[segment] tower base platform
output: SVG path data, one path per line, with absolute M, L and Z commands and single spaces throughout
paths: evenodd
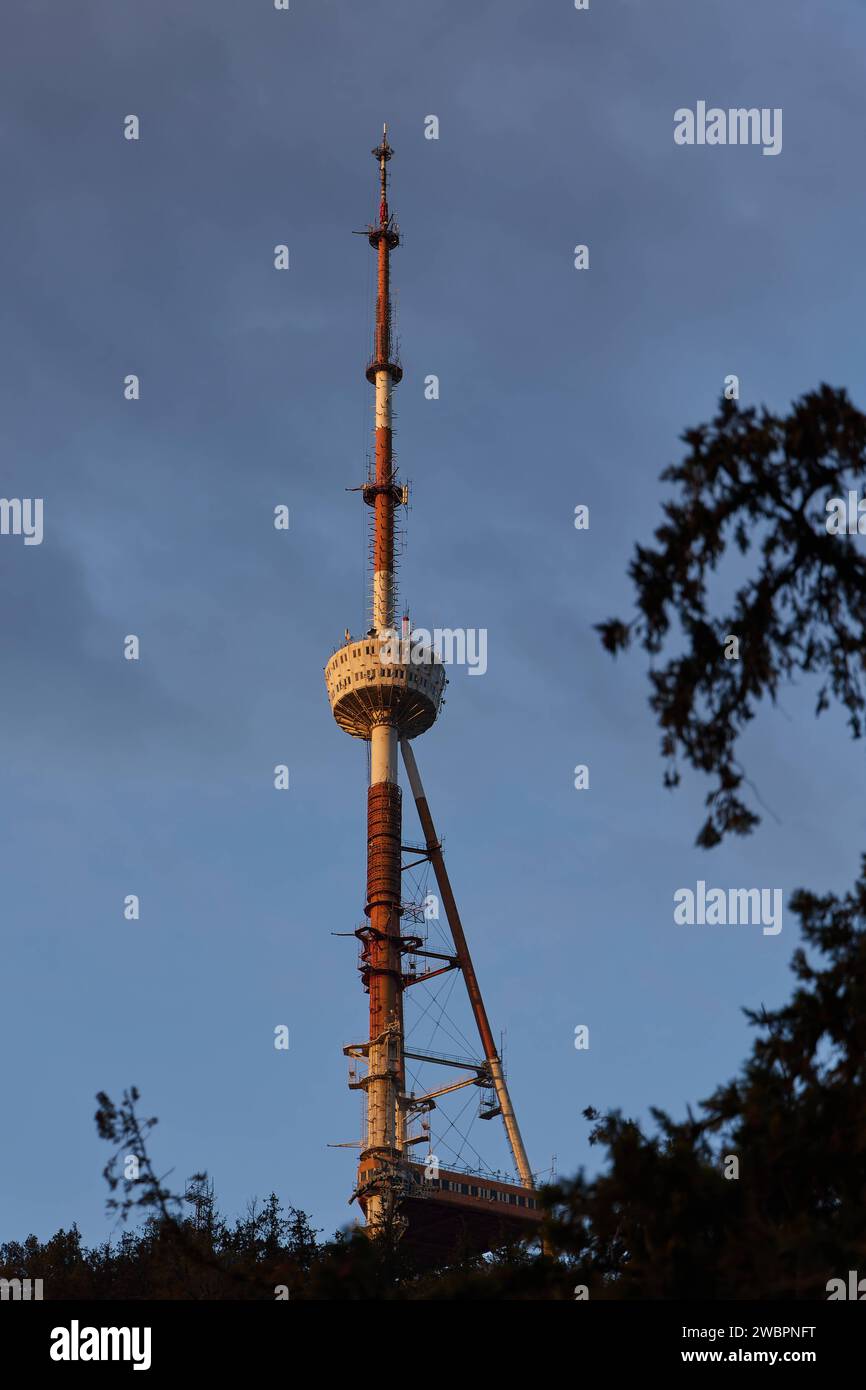
M 405 1193 L 400 1202 L 400 1214 L 408 1223 L 400 1244 L 424 1265 L 444 1264 L 457 1255 L 480 1254 L 496 1249 L 513 1240 L 540 1242 L 543 1213 L 536 1193 L 517 1184 L 508 1183 L 481 1175 L 441 1169 L 437 1179 L 426 1179 L 424 1165 L 410 1162 L 400 1166 L 405 1179 Z

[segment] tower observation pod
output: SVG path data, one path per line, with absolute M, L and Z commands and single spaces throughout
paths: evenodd
M 364 231 L 377 257 L 377 289 L 373 349 L 365 373 L 375 392 L 375 460 L 360 493 L 371 512 L 371 623 L 365 636 L 353 639 L 348 632 L 325 666 L 326 689 L 333 715 L 340 728 L 370 745 L 370 780 L 367 795 L 367 878 L 363 925 L 354 933 L 360 943 L 360 972 L 369 997 L 369 1038 L 343 1050 L 362 1071 L 349 1084 L 366 1095 L 366 1119 L 355 1192 L 371 1235 L 394 1231 L 422 1262 L 442 1262 L 459 1246 L 484 1251 L 511 1237 L 539 1238 L 541 1219 L 534 1183 L 410 741 L 434 725 L 446 685 L 445 668 L 433 648 L 413 641 L 407 618 L 396 628 L 395 521 L 398 508 L 407 504 L 408 491 L 397 479 L 393 458 L 392 395 L 402 376 L 394 344 L 390 283 L 390 256 L 400 243 L 400 232 L 388 203 L 388 166 L 393 154 L 385 126 L 381 142 L 373 151 L 379 174 L 379 220 Z M 412 1128 L 436 1107 L 436 1097 L 474 1084 L 493 1098 L 482 1119 L 501 1115 L 518 1182 L 506 1182 L 477 1170 L 468 1172 L 413 1160 L 413 1147 L 427 1138 Z M 413 985 L 454 969 L 462 972 L 479 1037 L 481 1058 L 463 1060 L 406 1049 L 403 1013 L 404 992 Z M 447 951 L 430 951 L 420 936 L 403 932 L 403 871 L 424 861 L 433 869 L 451 936 Z M 462 1070 L 464 1076 L 418 1096 L 406 1088 L 406 1059 Z M 404 846 L 397 752 L 401 752 L 424 837 L 424 849 Z M 417 959 L 431 960 L 418 976 Z M 412 866 L 402 862 L 407 850 L 413 855 Z

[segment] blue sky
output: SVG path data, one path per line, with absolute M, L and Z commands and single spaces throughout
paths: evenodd
M 419 625 L 488 629 L 488 673 L 453 672 L 444 716 L 416 748 L 495 1030 L 505 1029 L 510 1083 L 529 1152 L 537 1168 L 592 1166 L 583 1107 L 682 1110 L 734 1072 L 750 1041 L 740 1008 L 784 998 L 796 929 L 675 929 L 671 895 L 682 885 L 847 888 L 866 840 L 861 758 L 836 712 L 814 722 L 809 689 L 793 690 L 751 727 L 742 752 L 771 814 L 753 837 L 706 854 L 693 847 L 706 787 L 695 778 L 666 793 L 641 656 L 610 661 L 591 625 L 628 608 L 627 560 L 658 522 L 661 469 L 681 455 L 680 431 L 711 416 L 727 373 L 739 374 L 742 400 L 779 408 L 823 380 L 846 386 L 862 409 L 865 198 L 861 181 L 866 23 L 862 4 L 595 0 L 581 13 L 567 0 L 438 0 L 399 7 L 381 0 L 293 0 L 288 14 L 255 0 L 32 2 L 5 15 L 0 133 L 4 189 L 2 494 L 45 498 L 44 544 L 0 537 L 3 947 L 0 1239 L 78 1223 L 90 1240 L 108 1232 L 93 1095 L 135 1083 L 159 1120 L 153 1155 L 176 1182 L 206 1166 L 227 1213 L 274 1189 L 330 1231 L 348 1218 L 353 1156 L 325 1145 L 358 1138 L 359 1100 L 347 1091 L 342 1045 L 365 1036 L 365 1005 L 349 940 L 363 910 L 365 753 L 331 722 L 321 669 L 345 628 L 364 624 L 365 517 L 357 495 L 369 442 L 370 248 L 355 236 L 375 210 L 373 146 L 386 119 L 395 150 L 392 200 L 406 239 L 393 261 L 405 378 L 397 393 L 397 459 L 413 487 L 400 589 Z M 675 147 L 673 112 L 696 104 L 783 108 L 784 149 Z M 125 634 L 140 635 L 140 663 L 121 659 Z M 141 895 L 141 922 L 123 920 L 125 894 Z M 291 791 L 272 789 L 274 764 L 290 765 Z M 123 401 L 123 377 L 140 375 L 141 401 Z M 590 791 L 573 790 L 574 764 L 590 765 Z M 274 244 L 289 244 L 291 270 L 273 270 Z M 291 507 L 291 531 L 273 531 L 272 509 Z M 574 271 L 575 244 L 590 245 L 590 271 Z M 128 112 L 141 118 L 139 142 L 121 138 Z M 573 530 L 575 504 L 590 505 L 590 530 Z M 288 1054 L 271 1046 L 278 1023 L 292 1030 Z M 590 1050 L 574 1051 L 575 1025 L 590 1026 Z M 440 375 L 440 400 L 424 400 L 427 374 Z M 489 1125 L 482 1152 L 506 1162 Z M 426 115 L 439 116 L 439 141 L 423 139 Z

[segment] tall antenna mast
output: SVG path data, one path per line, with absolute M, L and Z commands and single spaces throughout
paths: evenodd
M 400 1103 L 404 1085 L 400 928 L 401 876 L 401 795 L 398 783 L 396 723 L 377 709 L 370 726 L 371 758 L 367 813 L 367 899 L 364 911 L 369 920 L 367 939 L 369 1004 L 369 1042 L 367 1087 L 367 1135 L 359 1166 L 359 1189 L 371 1183 L 365 1208 L 368 1224 L 376 1226 L 394 1216 L 394 1197 L 400 1184 L 391 1180 L 405 1141 L 405 1113 Z M 365 488 L 364 501 L 373 507 L 374 538 L 371 634 L 385 640 L 394 628 L 394 510 L 403 493 L 395 484 L 392 453 L 392 391 L 403 375 L 391 352 L 390 254 L 399 245 L 399 234 L 387 204 L 388 164 L 393 154 L 384 125 L 382 142 L 372 151 L 380 170 L 379 224 L 369 228 L 368 239 L 377 254 L 378 269 L 374 351 L 365 375 L 375 388 L 375 482 Z M 376 664 L 381 653 L 369 651 Z
M 379 166 L 379 220 L 364 231 L 377 257 L 377 291 L 373 346 L 365 375 L 375 389 L 375 469 L 360 491 L 373 516 L 371 627 L 362 638 L 346 637 L 327 663 L 325 677 L 332 712 L 341 729 L 370 743 L 370 781 L 367 797 L 367 879 L 364 924 L 354 932 L 361 944 L 360 970 L 369 995 L 369 1037 L 344 1049 L 346 1055 L 367 1065 L 365 1075 L 349 1083 L 366 1094 L 366 1131 L 361 1145 L 356 1192 L 371 1233 L 396 1230 L 420 1254 L 440 1259 L 468 1228 L 477 1249 L 490 1249 L 500 1234 L 537 1236 L 540 1218 L 530 1170 L 478 984 L 409 741 L 429 729 L 437 718 L 447 678 L 439 655 L 412 642 L 408 620 L 396 631 L 395 560 L 395 512 L 408 501 L 407 489 L 397 481 L 393 459 L 392 392 L 403 376 L 394 349 L 389 257 L 400 243 L 399 229 L 388 204 L 388 165 L 394 153 L 384 126 L 381 143 L 371 151 Z M 471 1084 L 495 1094 L 496 1104 L 483 1118 L 501 1115 L 521 1183 L 507 1184 L 489 1177 L 471 1185 L 452 1172 L 429 1176 L 425 1167 L 410 1160 L 411 1146 L 424 1140 L 424 1116 L 436 1106 L 436 1098 Z M 463 972 L 484 1055 L 478 1062 L 406 1050 L 403 1019 L 404 989 L 456 968 Z M 454 942 L 454 955 L 424 949 L 421 937 L 402 934 L 402 816 L 397 747 L 401 746 L 425 835 L 426 849 L 411 851 L 433 865 Z M 406 1057 L 462 1069 L 466 1076 L 418 1097 L 405 1091 Z M 423 974 L 403 970 L 402 955 L 431 959 L 431 968 Z M 408 1125 L 421 1118 L 422 1134 L 409 1134 Z
M 377 296 L 373 354 L 366 371 L 367 378 L 375 387 L 375 484 L 365 490 L 365 501 L 374 507 L 372 627 L 377 632 L 390 631 L 394 625 L 395 588 L 394 583 L 394 509 L 403 498 L 403 490 L 395 485 L 392 455 L 392 422 L 391 401 L 392 389 L 402 378 L 402 369 L 392 358 L 392 313 L 390 297 L 390 254 L 399 244 L 399 231 L 388 207 L 388 163 L 394 154 L 384 125 L 382 143 L 371 151 L 379 163 L 380 179 L 379 222 L 368 228 L 368 240 L 377 253 Z M 393 762 L 396 768 L 396 744 Z

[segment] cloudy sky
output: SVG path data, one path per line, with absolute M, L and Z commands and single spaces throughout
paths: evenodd
M 0 102 L 3 496 L 44 498 L 44 543 L 0 536 L 2 820 L 0 1239 L 77 1223 L 90 1240 L 108 1233 L 93 1093 L 136 1084 L 159 1123 L 153 1154 L 175 1183 L 206 1166 L 229 1214 L 274 1189 L 330 1231 L 350 1217 L 353 1153 L 325 1146 L 358 1139 L 360 1114 L 340 1049 L 366 1032 L 353 940 L 363 907 L 365 754 L 330 719 L 321 669 L 344 630 L 365 627 L 365 511 L 356 493 L 370 445 L 369 349 L 373 256 L 358 230 L 376 208 L 374 145 L 386 119 L 395 149 L 392 202 L 406 239 L 393 261 L 405 379 L 397 391 L 397 459 L 413 487 L 400 589 L 416 624 L 487 629 L 488 673 L 452 670 L 447 709 L 417 750 L 495 1029 L 504 1031 L 510 1083 L 531 1158 L 539 1170 L 595 1164 L 581 1112 L 588 1103 L 644 1116 L 652 1103 L 679 1113 L 734 1072 L 750 1041 L 740 1008 L 783 999 L 796 929 L 676 929 L 672 894 L 682 885 L 847 888 L 866 838 L 861 756 L 836 713 L 814 722 L 809 689 L 791 691 L 752 727 L 742 752 L 769 812 L 755 836 L 707 854 L 693 847 L 707 787 L 695 778 L 666 793 L 641 655 L 610 661 L 591 625 L 628 608 L 627 559 L 658 523 L 661 469 L 681 455 L 680 431 L 712 416 L 726 374 L 739 375 L 742 401 L 779 408 L 825 379 L 863 404 L 865 12 L 856 0 L 792 6 L 788 0 L 596 0 L 582 13 L 568 0 L 293 0 L 287 13 L 265 0 L 27 0 L 4 10 Z M 675 146 L 674 110 L 698 103 L 783 108 L 783 150 Z M 506 1159 L 492 1125 L 477 1146 L 495 1167 Z M 274 764 L 290 765 L 290 791 L 273 790 Z M 590 791 L 573 790 L 575 764 L 590 765 Z M 290 246 L 291 270 L 273 269 L 275 244 Z M 126 374 L 140 376 L 141 400 L 123 400 Z M 123 920 L 128 893 L 140 895 L 141 921 Z M 278 503 L 292 510 L 287 534 L 271 525 Z M 128 633 L 141 640 L 140 662 L 122 659 Z M 590 270 L 574 270 L 575 244 L 590 246 Z M 577 503 L 590 506 L 589 531 L 572 526 Z M 140 140 L 122 138 L 127 114 L 139 115 Z M 272 1047 L 279 1023 L 292 1033 L 287 1054 Z M 573 1047 L 577 1024 L 590 1026 L 590 1050 Z M 440 376 L 440 400 L 423 398 L 429 373 Z M 423 138 L 428 115 L 439 117 L 439 140 Z

